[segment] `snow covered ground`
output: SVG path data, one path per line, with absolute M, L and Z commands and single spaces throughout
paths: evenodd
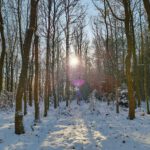
M 144 109 L 136 109 L 136 119 L 131 121 L 127 119 L 128 110 L 121 108 L 120 110 L 120 114 L 115 114 L 115 106 L 111 105 L 109 106 L 105 103 L 96 102 L 96 110 L 91 113 L 88 103 L 81 103 L 81 106 L 76 105 L 76 102 L 72 102 L 71 106 L 68 108 L 66 108 L 64 103 L 61 104 L 59 109 L 55 110 L 52 107 L 47 118 L 43 118 L 41 115 L 41 121 L 38 125 L 34 126 L 33 121 L 33 112 L 31 107 L 28 114 L 25 118 L 24 116 L 24 121 L 26 132 L 24 135 L 18 135 L 20 136 L 14 134 L 14 112 L 0 112 L 0 150 L 74 150 L 72 149 L 81 150 L 150 150 L 150 117 L 145 113 L 143 113 Z

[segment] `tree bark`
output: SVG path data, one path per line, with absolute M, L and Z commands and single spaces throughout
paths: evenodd
M 23 46 L 23 50 L 24 54 L 23 57 L 24 57 L 22 61 L 22 67 L 20 75 L 19 82 L 17 90 L 16 98 L 16 102 L 15 119 L 15 133 L 17 134 L 21 134 L 25 133 L 24 126 L 23 127 L 23 122 L 22 105 L 22 100 L 24 89 L 25 84 L 27 77 L 27 73 L 29 61 L 29 56 L 30 50 L 32 39 L 33 34 L 35 29 L 36 23 L 37 12 L 37 8 L 38 2 L 40 0 L 31 0 L 30 18 L 30 23 L 29 27 L 26 32 L 25 37 L 24 43 Z
M 35 119 L 34 117 L 35 121 L 35 122 L 39 122 L 40 118 L 39 109 L 39 67 L 38 52 L 39 51 L 38 48 L 39 39 L 38 35 L 35 34 L 35 42 L 34 40 L 35 46 L 35 74 L 34 89 L 34 98 L 35 112 Z
M 71 1 L 68 0 L 68 5 L 66 7 L 66 84 L 65 93 L 66 97 L 65 95 L 66 99 L 66 105 L 68 108 L 69 104 L 70 93 L 69 88 L 70 85 L 69 80 L 69 71 L 70 73 L 69 69 L 70 70 L 69 66 L 70 68 L 69 63 L 69 52 L 70 44 L 69 46 L 70 36 L 70 26 L 69 28 L 70 22 L 70 17 L 69 2 Z
M 53 96 L 54 104 L 54 108 L 57 108 L 56 94 L 55 83 L 55 47 L 56 49 L 55 44 L 56 40 L 55 42 L 56 38 L 55 36 L 56 34 L 56 26 L 55 28 L 56 24 L 56 20 L 55 22 L 56 18 L 56 1 L 54 0 L 53 3 L 53 10 L 54 8 L 53 13 L 53 21 L 52 26 L 53 24 L 53 29 L 52 44 L 52 84 Z
M 135 96 L 137 97 L 138 103 L 139 104 L 141 99 L 140 90 L 139 85 L 140 87 L 139 76 L 139 72 L 137 64 L 137 60 L 136 47 L 135 35 L 134 26 L 133 21 L 134 23 L 133 17 L 133 13 L 131 12 L 131 8 L 130 10 L 130 22 L 132 37 L 132 44 L 133 58 L 133 76 L 136 94 Z M 136 102 L 135 100 L 135 104 L 136 106 Z
M 131 69 L 131 65 L 132 51 L 134 47 L 133 45 L 133 41 L 132 37 L 133 39 L 131 24 L 130 19 L 131 21 L 131 15 L 130 0 L 123 0 L 123 3 L 125 11 L 125 31 L 127 39 L 127 48 L 128 46 L 126 60 L 125 59 L 126 66 L 126 71 L 127 83 L 128 89 L 129 105 L 129 116 L 128 116 L 130 120 L 134 119 L 135 117 L 135 100 L 134 96 L 133 85 Z
M 148 49 L 149 50 L 147 45 L 145 49 L 144 47 L 144 91 L 146 103 L 147 109 L 147 114 L 150 114 L 149 101 L 148 86 L 148 67 L 149 66 L 148 59 L 148 55 L 147 57 L 148 53 Z M 146 39 L 146 43 L 148 43 L 148 36 Z
M 2 4 L 1 0 L 0 1 L 0 30 L 2 45 L 2 50 L 0 58 L 0 93 L 1 93 L 3 86 L 3 71 L 4 61 L 6 50 L 6 45 L 4 31 L 4 25 L 3 20 L 1 6 L 1 2 Z
M 150 30 L 150 1 L 148 0 L 143 0 L 144 6 L 147 13 L 149 26 L 149 32 Z
M 49 100 L 50 84 L 50 34 L 51 18 L 51 14 L 52 0 L 48 0 L 48 22 L 47 37 L 47 43 L 46 58 L 46 68 L 45 79 L 45 83 L 44 98 L 44 117 L 45 117 L 47 116 L 47 112 L 49 108 Z

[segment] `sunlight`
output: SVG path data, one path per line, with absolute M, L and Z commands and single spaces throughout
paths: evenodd
M 75 67 L 79 64 L 79 60 L 77 56 L 72 56 L 71 55 L 70 60 L 69 62 L 70 66 Z
M 150 146 L 150 134 L 148 133 L 143 133 L 145 132 L 142 133 L 138 131 L 131 133 L 130 137 L 134 138 L 132 139 L 134 140 L 144 144 L 146 144 Z M 147 127 L 147 126 L 146 125 L 146 127 Z M 143 129 L 143 131 L 144 131 L 144 130 Z

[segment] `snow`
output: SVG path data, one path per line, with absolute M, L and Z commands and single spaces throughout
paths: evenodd
M 120 108 L 120 113 L 118 114 L 115 113 L 115 107 L 112 103 L 109 107 L 105 102 L 100 102 L 96 101 L 96 105 L 95 111 L 90 111 L 90 104 L 82 102 L 81 105 L 77 105 L 75 100 L 73 101 L 68 109 L 65 107 L 65 103 L 61 103 L 59 108 L 55 110 L 51 107 L 47 118 L 41 117 L 41 122 L 35 126 L 33 122 L 34 118 L 33 112 L 32 108 L 28 108 L 29 114 L 24 117 L 24 121 L 26 133 L 22 135 L 14 135 L 14 112 L 0 112 L 0 150 L 74 150 L 72 149 L 81 150 L 150 150 L 150 134 L 149 130 L 150 122 L 150 116 L 145 113 L 144 104 L 142 108 L 136 109 L 136 119 L 131 121 L 127 119 L 128 110 L 125 108 Z
M 126 89 L 122 90 L 120 92 L 121 96 L 123 94 L 128 93 L 128 90 Z

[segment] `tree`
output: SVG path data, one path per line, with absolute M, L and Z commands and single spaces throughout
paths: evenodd
M 132 22 L 132 16 L 131 11 L 130 0 L 123 0 L 123 3 L 125 11 L 125 31 L 127 39 L 127 54 L 125 62 L 126 62 L 126 70 L 127 82 L 128 88 L 129 104 L 129 119 L 131 119 L 131 120 L 135 118 L 135 100 L 133 90 L 133 84 L 131 72 L 131 64 L 132 52 L 134 48 L 133 33 L 132 24 L 131 20 Z
M 82 16 L 80 12 L 78 16 L 77 10 L 77 6 L 79 6 L 78 3 L 79 5 L 79 0 L 63 0 L 64 9 L 65 17 L 65 26 L 64 30 L 65 34 L 65 40 L 66 56 L 66 60 L 65 64 L 66 70 L 66 83 L 65 90 L 66 102 L 66 106 L 69 106 L 70 92 L 70 87 L 69 76 L 70 72 L 69 59 L 70 52 L 71 36 L 71 25 L 73 24 Z
M 3 71 L 4 61 L 6 50 L 5 33 L 4 35 L 4 23 L 2 13 L 2 0 L 0 0 L 0 30 L 2 45 L 1 43 L 2 50 L 0 58 L 0 92 L 1 94 L 3 83 Z
M 15 133 L 17 134 L 21 134 L 25 133 L 24 127 L 23 124 L 22 104 L 22 100 L 25 84 L 27 78 L 27 74 L 29 61 L 29 55 L 32 39 L 32 37 L 34 33 L 36 25 L 37 9 L 38 4 L 39 0 L 31 0 L 30 17 L 30 22 L 29 27 L 26 32 L 24 41 L 23 46 L 23 54 L 22 67 L 19 80 L 17 91 L 16 98 L 16 102 L 15 119 Z
M 52 0 L 48 0 L 48 23 L 47 34 L 46 41 L 47 39 L 46 44 L 47 44 L 46 51 L 46 67 L 45 80 L 45 84 L 44 99 L 44 114 L 45 118 L 47 116 L 47 112 L 49 108 L 49 95 L 51 91 L 50 92 L 51 88 L 50 90 L 51 86 L 50 79 L 50 59 L 51 61 L 50 57 L 51 59 L 50 43 L 50 38 L 51 22 L 51 12 L 52 4 Z
M 57 66 L 59 62 L 58 63 L 59 57 L 59 51 L 57 53 L 57 50 L 59 50 L 59 42 L 58 39 L 60 35 L 59 34 L 61 33 L 58 33 L 58 22 L 60 21 L 60 17 L 61 17 L 63 11 L 61 10 L 63 10 L 62 7 L 62 1 L 56 0 L 54 0 L 53 3 L 53 8 L 52 23 L 52 30 L 53 28 L 52 37 L 52 88 L 54 103 L 54 108 L 57 108 L 58 104 L 58 97 L 56 93 L 57 92 L 56 85 L 57 87 L 56 80 L 57 78 L 55 78 L 55 68 L 56 65 L 55 60 L 57 60 Z M 56 75 L 56 77 L 58 77 L 58 75 Z M 58 74 L 58 70 L 57 73 Z
M 149 31 L 150 29 L 150 1 L 148 0 L 143 0 L 144 6 L 147 13 L 149 26 Z
M 34 98 L 35 112 L 35 124 L 37 121 L 38 123 L 40 118 L 39 109 L 39 58 L 38 60 L 39 54 L 38 56 L 39 52 L 39 48 L 38 50 L 39 42 L 39 37 L 36 33 L 35 35 L 34 43 L 35 45 L 35 73 L 34 88 Z
M 126 66 L 126 76 L 128 89 L 129 103 L 129 114 L 128 116 L 131 120 L 135 118 L 135 101 L 133 85 L 133 80 L 131 70 L 132 61 L 131 63 L 132 55 L 134 58 L 133 60 L 136 65 L 135 57 L 136 59 L 135 48 L 135 43 L 134 34 L 133 23 L 133 19 L 131 7 L 131 1 L 129 0 L 123 0 L 122 2 L 124 9 L 125 14 L 125 18 L 123 19 L 118 17 L 113 11 L 108 0 L 107 1 L 107 3 L 114 17 L 115 17 L 121 21 L 124 21 L 125 26 L 125 30 L 127 41 L 127 54 L 125 62 Z

